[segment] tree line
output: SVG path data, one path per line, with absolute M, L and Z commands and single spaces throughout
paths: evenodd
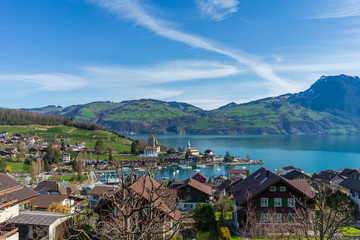
M 0 108 L 0 125 L 31 125 L 36 124 L 40 125 L 53 126 L 62 125 L 66 126 L 75 127 L 86 130 L 106 130 L 105 128 L 97 124 L 89 122 L 78 121 L 73 118 L 64 117 L 47 114 L 32 112 L 20 110 Z

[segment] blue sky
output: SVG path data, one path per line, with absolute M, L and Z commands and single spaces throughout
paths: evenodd
M 187 102 L 206 109 L 213 109 L 231 102 L 241 103 L 260 98 L 305 90 L 322 75 L 332 75 L 339 74 L 360 75 L 360 0 L 305 0 L 299 1 L 275 0 L 95 0 L 1 0 L 0 5 L 0 59 L 1 107 L 17 108 L 46 106 L 51 104 L 65 106 L 96 101 L 119 101 L 146 98 Z

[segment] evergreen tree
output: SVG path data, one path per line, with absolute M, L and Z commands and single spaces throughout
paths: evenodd
M 229 153 L 227 150 L 225 157 L 224 158 L 224 162 L 228 162 L 226 163 L 232 162 L 233 158 Z
M 214 223 L 215 221 L 214 212 L 212 208 L 208 203 L 203 203 L 205 204 L 200 203 L 195 207 L 194 212 L 193 218 L 195 222 L 194 224 L 197 229 L 204 231 L 208 230 Z
M 99 139 L 101 140 L 97 140 L 95 146 L 95 151 L 98 155 L 102 153 L 104 149 L 104 144 L 103 140 Z
M 137 152 L 137 146 L 136 141 L 133 141 L 131 147 L 131 152 L 132 154 L 136 154 Z
M 61 151 L 65 151 L 66 150 L 66 146 L 64 140 L 62 140 L 61 143 Z

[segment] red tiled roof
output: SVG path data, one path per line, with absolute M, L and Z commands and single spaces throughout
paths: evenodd
M 247 175 L 248 171 L 249 170 L 243 169 L 230 169 L 230 174 L 240 174 Z
M 146 175 L 141 176 L 136 182 L 131 185 L 131 188 L 136 192 L 142 196 L 147 200 L 151 199 L 150 198 L 149 192 L 156 190 L 155 196 L 153 196 L 153 201 L 155 198 L 155 205 L 159 207 L 163 212 L 167 214 L 175 220 L 179 220 L 181 216 L 181 211 L 175 210 L 176 204 L 177 195 L 177 191 L 173 189 L 168 189 L 162 188 L 161 184 L 153 179 Z
M 199 176 L 205 179 L 205 180 L 208 178 L 201 173 L 197 173 L 193 175 L 192 178 L 197 177 L 195 176 Z

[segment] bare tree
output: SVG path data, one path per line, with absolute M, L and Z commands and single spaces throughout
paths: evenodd
M 79 153 L 78 158 L 76 164 L 78 165 L 76 165 L 78 177 L 79 175 L 80 177 L 83 173 L 83 164 L 81 156 L 81 153 Z
M 74 216 L 74 221 L 75 225 L 71 227 L 70 235 L 69 239 L 102 239 L 106 240 L 119 239 L 130 240 L 171 239 L 179 230 L 182 222 L 181 215 L 177 208 L 177 197 L 174 193 L 175 190 L 166 188 L 161 184 L 153 179 L 151 172 L 146 172 L 139 180 L 133 172 L 126 176 L 122 169 L 122 162 L 114 160 L 112 164 L 116 169 L 120 177 L 120 182 L 119 187 L 114 194 L 109 195 L 105 194 L 99 205 L 99 207 L 92 211 L 88 211 Z
M 325 239 L 341 239 L 343 235 L 340 230 L 347 226 L 351 223 L 352 217 L 356 211 L 356 207 L 350 198 L 350 197 L 341 192 L 337 189 L 332 188 L 327 185 L 318 185 L 318 191 L 315 197 L 315 210 L 310 210 L 306 209 L 306 206 L 297 209 L 294 214 L 294 221 L 298 224 L 287 224 L 288 231 L 295 235 L 304 237 L 308 239 L 324 240 Z M 306 201 L 297 200 L 299 204 L 304 205 Z
M 30 168 L 30 176 L 33 181 L 35 181 L 37 176 L 37 170 L 36 161 L 32 160 L 31 159 Z
M 143 153 L 147 145 L 145 140 L 143 139 L 139 139 L 137 143 L 137 147 L 141 153 Z
M 108 151 L 109 160 L 112 160 L 113 158 L 113 154 L 114 150 L 112 146 L 108 146 L 106 149 L 107 153 Z

